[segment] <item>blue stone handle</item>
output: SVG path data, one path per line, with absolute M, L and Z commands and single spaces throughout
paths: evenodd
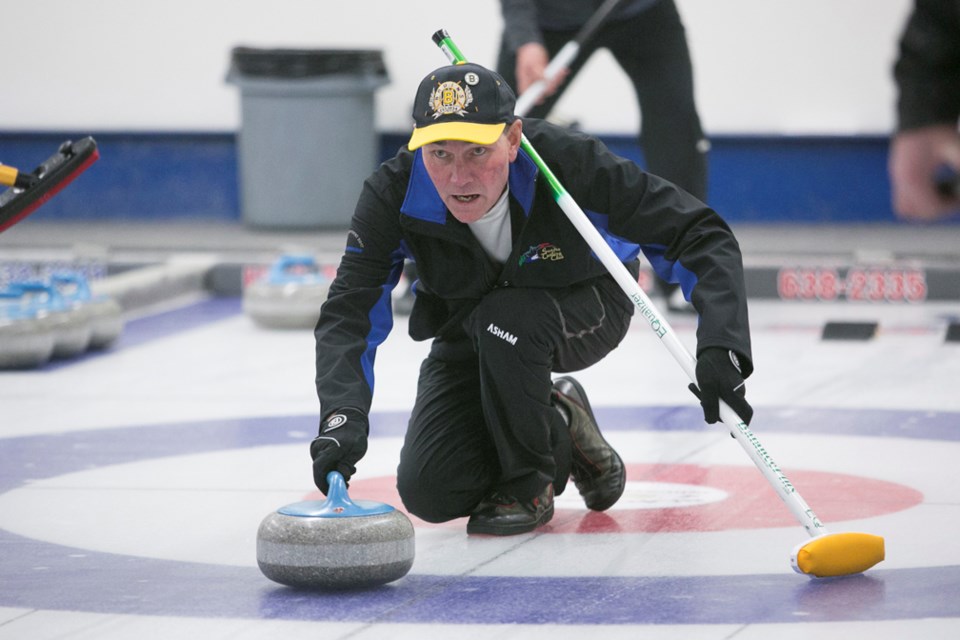
M 342 475 L 336 471 L 332 471 L 327 474 L 327 479 L 329 487 L 326 499 L 322 501 L 308 501 L 291 504 L 278 509 L 280 514 L 302 517 L 338 518 L 343 517 L 356 517 L 380 515 L 395 511 L 394 507 L 384 503 L 362 500 L 354 502 L 348 495 L 346 483 Z
M 326 503 L 331 510 L 356 508 L 356 506 L 349 497 L 346 482 L 341 473 L 335 470 L 329 472 L 327 476 L 327 481 L 329 486 Z

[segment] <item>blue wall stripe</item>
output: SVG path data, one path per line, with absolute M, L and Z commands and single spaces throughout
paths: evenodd
M 45 220 L 97 219 L 102 220 L 240 220 L 236 135 L 230 133 L 47 132 L 0 132 L 0 162 L 28 171 L 53 154 L 64 140 L 94 135 L 102 158 L 34 215 Z M 717 136 L 711 140 L 709 202 L 731 222 L 896 222 L 889 204 L 889 183 L 886 171 L 888 138 L 880 136 L 847 137 Z M 600 136 L 613 151 L 643 164 L 643 157 L 632 136 Z M 385 133 L 380 137 L 380 160 L 391 157 L 406 140 L 407 134 Z M 357 193 L 365 176 L 358 176 Z

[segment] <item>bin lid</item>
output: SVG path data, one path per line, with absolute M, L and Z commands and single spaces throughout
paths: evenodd
M 232 72 L 243 76 L 267 78 L 307 78 L 330 75 L 388 76 L 381 50 L 350 49 L 293 49 L 277 48 L 263 49 L 241 46 L 232 50 Z

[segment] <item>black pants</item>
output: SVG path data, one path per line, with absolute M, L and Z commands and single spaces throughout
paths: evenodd
M 468 338 L 457 342 L 436 342 L 421 366 L 417 396 L 400 457 L 396 486 L 407 511 L 429 522 L 441 522 L 468 515 L 495 488 L 524 501 L 537 496 L 551 483 L 561 493 L 571 470 L 571 447 L 567 425 L 551 401 L 552 373 L 575 371 L 595 364 L 620 343 L 628 329 L 633 307 L 611 278 L 605 278 L 564 290 L 507 288 L 494 290 L 484 298 L 464 323 Z
M 570 68 L 570 75 L 557 92 L 532 109 L 527 115 L 538 118 L 546 117 L 579 71 L 596 50 L 603 48 L 608 49 L 629 78 L 636 92 L 641 117 L 639 141 L 649 171 L 674 183 L 701 200 L 707 197 L 707 161 L 704 137 L 695 103 L 692 65 L 684 28 L 673 0 L 662 0 L 649 9 L 629 19 L 609 21 L 585 43 Z M 498 61 L 498 72 L 516 90 L 516 53 L 501 43 Z M 576 36 L 576 31 L 543 31 L 544 43 L 551 57 Z

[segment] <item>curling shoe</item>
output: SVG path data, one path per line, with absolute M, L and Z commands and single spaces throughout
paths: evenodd
M 554 513 L 554 492 L 553 485 L 549 484 L 542 494 L 525 504 L 517 499 L 496 491 L 488 498 L 481 502 L 471 515 L 467 524 L 467 534 L 484 534 L 504 536 L 530 532 L 551 520 Z
M 573 377 L 560 377 L 553 382 L 553 400 L 568 417 L 573 453 L 571 475 L 587 507 L 595 511 L 603 511 L 614 505 L 624 493 L 626 478 L 625 467 L 619 455 L 602 436 L 583 387 Z

